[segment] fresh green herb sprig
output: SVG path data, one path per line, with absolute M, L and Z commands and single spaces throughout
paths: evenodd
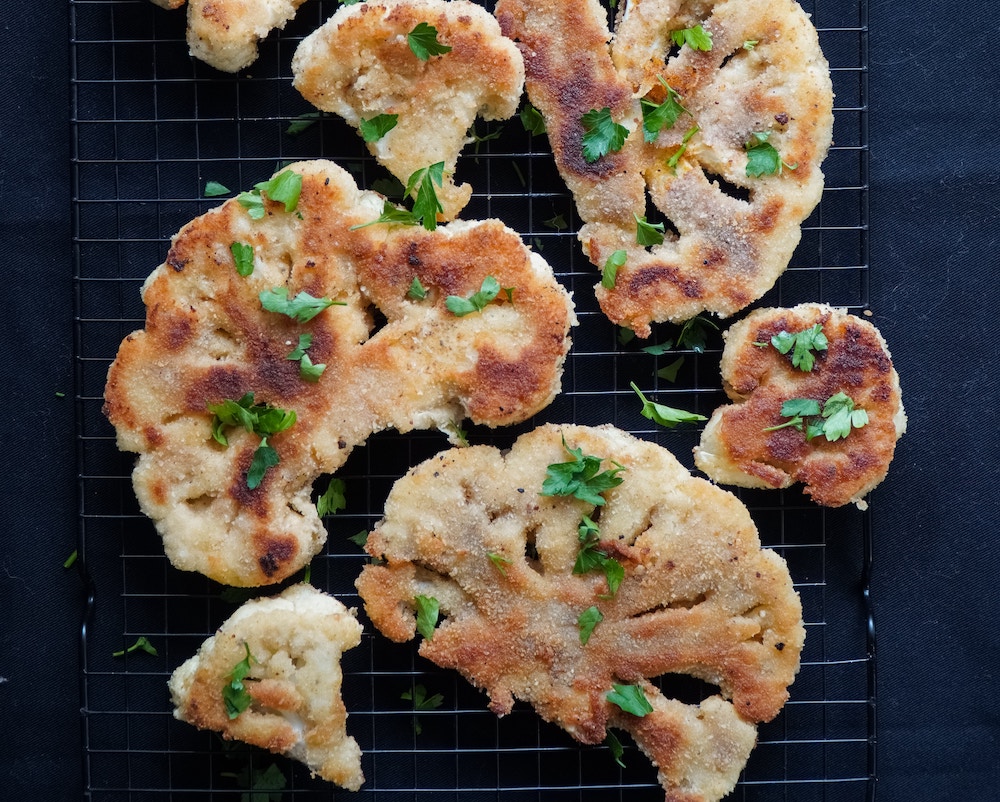
M 248 644 L 244 641 L 245 657 L 235 665 L 229 676 L 229 683 L 222 687 L 222 695 L 229 720 L 236 718 L 252 705 L 252 698 L 245 686 L 245 682 L 251 671 L 251 663 L 259 662 L 252 655 Z
M 388 200 L 384 201 L 381 215 L 374 220 L 352 226 L 350 230 L 354 230 L 377 224 L 423 225 L 426 230 L 435 230 L 437 226 L 437 214 L 444 211 L 435 188 L 443 186 L 444 162 L 442 161 L 418 170 L 411 174 L 404 189 L 404 196 L 413 197 L 413 206 L 412 210 L 397 207 Z
M 327 366 L 323 363 L 313 363 L 307 352 L 312 345 L 313 335 L 307 332 L 299 335 L 298 345 L 286 356 L 288 360 L 300 362 L 300 377 L 308 381 L 317 382 Z
M 751 177 L 759 177 L 763 175 L 780 174 L 783 169 L 795 170 L 798 165 L 785 163 L 776 148 L 768 142 L 770 132 L 754 132 L 744 146 L 748 159 L 746 167 L 746 176 Z
M 420 594 L 414 597 L 416 612 L 416 623 L 417 631 L 427 640 L 432 639 L 438 621 L 440 609 L 439 601 L 433 597 Z
M 628 137 L 629 131 L 624 125 L 615 122 L 612 118 L 610 107 L 605 107 L 600 110 L 593 109 L 585 113 L 581 118 L 581 122 L 583 129 L 582 144 L 584 160 L 588 163 L 593 163 L 609 153 L 620 151 Z
M 437 709 L 442 705 L 444 698 L 442 694 L 438 693 L 429 696 L 425 686 L 419 683 L 414 686 L 412 691 L 405 691 L 401 693 L 400 698 L 406 701 L 411 701 L 413 704 L 414 711 L 428 711 Z M 422 734 L 422 725 L 418 716 L 414 715 L 413 719 L 414 733 L 418 735 Z
M 589 516 L 584 516 L 578 528 L 578 536 L 580 547 L 573 568 L 573 573 L 578 575 L 596 571 L 604 573 L 608 586 L 607 598 L 614 597 L 624 578 L 624 567 L 617 561 L 600 548 L 600 531 L 596 523 Z
M 261 437 L 260 443 L 254 452 L 247 476 L 247 487 L 252 490 L 259 486 L 267 470 L 279 464 L 279 456 L 274 448 L 267 443 L 268 438 L 291 427 L 296 422 L 296 413 L 292 410 L 285 410 L 266 403 L 260 404 L 255 403 L 254 392 L 249 392 L 237 400 L 227 399 L 218 404 L 208 404 L 208 409 L 214 416 L 211 425 L 212 437 L 223 446 L 228 446 L 228 440 L 224 430 L 225 426 L 242 427 L 249 432 Z
M 415 56 L 422 61 L 428 61 L 431 56 L 442 55 L 452 51 L 451 47 L 442 43 L 438 40 L 438 30 L 427 22 L 419 22 L 410 32 L 407 36 L 408 45 Z
M 563 447 L 573 459 L 565 462 L 549 464 L 541 491 L 542 496 L 572 496 L 596 506 L 602 506 L 606 503 L 602 493 L 621 484 L 624 479 L 618 475 L 626 469 L 615 461 L 615 468 L 604 471 L 599 470 L 604 460 L 600 457 L 583 454 L 582 448 L 571 449 L 563 437 Z
M 602 275 L 601 286 L 606 289 L 613 289 L 616 285 L 618 270 L 625 265 L 627 260 L 627 251 L 620 249 L 615 251 L 608 257 L 602 270 Z
M 308 322 L 321 312 L 333 305 L 346 306 L 345 302 L 333 300 L 327 297 L 317 298 L 305 291 L 300 291 L 294 298 L 289 298 L 289 292 L 287 287 L 276 287 L 259 293 L 259 299 L 264 310 L 285 315 L 301 323 Z
M 239 276 L 246 277 L 252 275 L 255 265 L 254 250 L 251 244 L 235 241 L 230 246 L 230 250 L 234 258 L 235 268 Z
M 320 517 L 337 513 L 337 512 L 346 508 L 346 484 L 342 479 L 335 477 L 330 479 L 327 488 L 317 501 L 317 512 Z
M 524 128 L 527 132 L 533 135 L 540 135 L 546 133 L 546 124 L 543 116 L 539 110 L 530 103 L 526 103 L 519 112 L 519 117 Z
M 236 200 L 247 210 L 250 217 L 254 219 L 261 219 L 267 214 L 263 199 L 265 197 L 273 202 L 283 204 L 285 211 L 291 213 L 296 211 L 300 197 L 302 185 L 302 175 L 291 170 L 284 170 L 267 181 L 257 183 L 252 191 L 239 193 Z
M 460 296 L 451 295 L 446 298 L 445 303 L 446 308 L 456 316 L 461 317 L 481 311 L 499 295 L 501 287 L 498 281 L 492 276 L 488 276 L 482 281 L 480 289 L 467 298 Z
M 671 38 L 673 43 L 679 47 L 686 45 L 694 50 L 709 51 L 712 49 L 713 41 L 713 36 L 711 32 L 706 30 L 700 23 L 692 27 L 671 31 Z
M 206 183 L 203 193 L 204 197 L 208 198 L 213 197 L 218 197 L 230 194 L 231 190 L 229 188 L 217 181 L 209 180 Z
M 630 386 L 639 397 L 642 403 L 641 415 L 667 428 L 672 428 L 681 423 L 697 422 L 708 420 L 705 416 L 678 409 L 650 401 L 641 391 L 633 381 Z
M 827 351 L 828 347 L 828 340 L 823 332 L 821 324 L 817 323 L 810 328 L 794 333 L 783 330 L 771 337 L 769 342 L 779 353 L 786 355 L 791 352 L 791 360 L 793 367 L 805 372 L 811 372 L 815 364 L 815 356 L 813 352 Z M 758 345 L 766 346 L 766 342 Z
M 613 690 L 607 693 L 606 698 L 625 712 L 629 713 L 638 717 L 642 717 L 652 712 L 653 708 L 646 697 L 642 688 L 634 684 L 627 684 L 613 683 Z
M 783 423 L 763 430 L 768 432 L 788 428 L 793 428 L 804 432 L 808 441 L 823 435 L 829 443 L 846 438 L 853 429 L 858 429 L 868 424 L 869 420 L 866 410 L 856 407 L 854 401 L 845 392 L 841 391 L 830 397 L 822 406 L 816 399 L 799 398 L 789 399 L 782 404 L 780 415 L 789 419 Z
M 658 103 L 643 97 L 640 102 L 642 112 L 644 140 L 648 143 L 655 142 L 662 130 L 672 128 L 681 115 L 688 112 L 679 101 L 680 95 L 664 81 L 661 75 L 658 79 L 666 91 L 666 97 L 662 102 Z
M 396 126 L 398 122 L 398 114 L 389 114 L 381 113 L 367 119 L 362 118 L 358 127 L 364 141 L 368 143 L 373 143 L 378 141 Z
M 636 224 L 636 242 L 640 245 L 647 247 L 659 245 L 664 242 L 665 232 L 665 224 L 662 222 L 653 224 L 648 222 L 646 216 L 641 217 L 634 213 L 633 214 Z
M 126 654 L 138 651 L 142 651 L 153 656 L 158 656 L 158 651 L 145 636 L 139 636 L 133 644 L 125 649 L 114 652 L 112 657 L 122 657 Z
M 666 164 L 672 171 L 676 173 L 676 169 L 681 159 L 688 147 L 690 141 L 700 130 L 699 125 L 695 124 L 690 126 L 683 136 L 681 143 L 677 150 L 668 158 Z
M 603 620 L 603 615 L 596 606 L 592 606 L 581 612 L 578 617 L 577 622 L 579 633 L 579 637 L 581 645 L 587 644 L 598 623 Z

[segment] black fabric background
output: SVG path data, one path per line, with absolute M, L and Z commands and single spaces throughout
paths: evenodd
M 877 631 L 877 799 L 910 802 L 995 798 L 1000 788 L 1000 715 L 996 699 L 1000 644 L 1000 530 L 994 403 L 998 395 L 997 280 L 1000 225 L 1000 160 L 996 131 L 1000 26 L 989 5 L 877 3 L 870 6 L 871 302 L 874 320 L 889 342 L 902 382 L 910 422 L 888 479 L 871 497 L 875 562 L 872 589 Z M 7 799 L 47 800 L 80 798 L 78 635 L 86 597 L 75 571 L 61 568 L 76 541 L 73 349 L 68 27 L 64 5 L 11 0 L 3 5 L 0 35 L 0 236 L 5 305 L 4 400 L 0 573 L 0 783 Z

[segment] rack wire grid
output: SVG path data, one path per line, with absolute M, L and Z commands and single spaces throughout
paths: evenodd
M 219 202 L 202 196 L 207 180 L 242 189 L 266 178 L 283 161 L 334 158 L 368 189 L 386 176 L 345 122 L 315 113 L 291 86 L 290 59 L 298 41 L 330 17 L 339 3 L 319 0 L 302 5 L 295 20 L 263 41 L 258 62 L 237 76 L 222 74 L 188 57 L 184 11 L 166 11 L 145 0 L 71 0 L 77 439 L 80 553 L 91 593 L 81 638 L 84 798 L 103 801 L 172 799 L 310 800 L 340 797 L 362 800 L 662 800 L 654 768 L 628 743 L 621 768 L 605 747 L 583 747 L 520 703 L 502 720 L 487 711 L 485 695 L 417 655 L 414 644 L 394 645 L 367 625 L 362 644 L 344 655 L 348 729 L 362 747 L 366 784 L 354 795 L 312 777 L 298 763 L 197 730 L 173 718 L 166 679 L 250 595 L 172 568 L 152 525 L 140 512 L 131 488 L 132 456 L 120 453 L 101 407 L 106 372 L 122 339 L 145 322 L 139 286 L 165 257 L 170 237 L 185 223 Z M 735 800 L 857 800 L 874 798 L 874 636 L 867 596 L 870 542 L 868 517 L 855 509 L 824 510 L 793 491 L 738 491 L 760 530 L 762 541 L 785 557 L 804 607 L 807 636 L 800 672 L 781 715 L 759 728 L 759 741 L 731 798 Z M 725 401 L 718 370 L 722 336 L 711 330 L 704 351 L 687 348 L 652 356 L 601 315 L 592 290 L 598 276 L 579 250 L 573 201 L 558 176 L 545 136 L 531 136 L 516 118 L 504 123 L 477 124 L 475 141 L 461 156 L 457 176 L 475 187 L 465 218 L 499 217 L 543 255 L 575 298 L 579 318 L 560 396 L 529 425 L 547 420 L 588 424 L 611 423 L 667 447 L 690 468 L 698 428 L 657 429 L 639 414 L 631 380 L 658 400 L 706 414 Z M 803 237 L 789 268 L 758 306 L 821 301 L 862 313 L 868 305 L 867 13 L 860 0 L 805 0 L 831 67 L 836 96 L 834 145 L 823 167 L 828 181 L 820 206 L 804 224 Z M 406 469 L 448 445 L 440 433 L 375 434 L 338 473 L 347 486 L 348 509 L 326 519 L 329 541 L 312 565 L 311 581 L 353 607 L 362 607 L 353 583 L 366 557 L 349 537 L 375 524 L 390 486 Z M 419 685 L 444 699 L 439 707 L 417 711 L 406 698 Z M 501 432 L 470 430 L 472 442 L 508 443 L 528 425 Z M 650 344 L 677 336 L 676 326 L 656 326 Z M 127 650 L 139 637 L 146 637 L 158 654 Z M 661 370 L 684 358 L 673 383 Z

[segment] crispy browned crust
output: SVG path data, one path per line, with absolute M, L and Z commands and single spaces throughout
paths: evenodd
M 313 480 L 340 467 L 352 449 L 381 429 L 438 428 L 452 433 L 464 416 L 491 427 L 521 422 L 547 405 L 558 391 L 574 313 L 570 299 L 543 260 L 524 246 L 517 234 L 496 221 L 457 222 L 430 232 L 419 227 L 376 225 L 350 230 L 379 216 L 384 198 L 359 190 L 347 172 L 327 161 L 292 164 L 304 179 L 296 214 L 268 200 L 266 219 L 253 221 L 235 198 L 191 222 L 175 237 L 166 260 L 145 283 L 146 327 L 126 337 L 108 374 L 104 411 L 116 429 L 120 448 L 140 454 L 132 479 L 143 511 L 155 521 L 170 560 L 179 568 L 199 571 L 225 584 L 249 586 L 278 582 L 306 564 L 325 542 L 325 531 L 310 496 Z M 297 412 L 296 424 L 268 440 L 281 459 L 254 491 L 247 488 L 246 474 L 260 438 L 241 429 L 231 430 L 227 449 L 211 439 L 209 405 L 249 393 L 258 401 Z M 288 287 L 290 298 L 302 291 L 339 302 L 305 324 L 263 309 L 257 295 L 274 287 Z M 447 295 L 471 296 L 489 275 L 513 291 L 512 302 L 503 291 L 481 312 L 458 318 L 444 307 Z M 312 333 L 311 361 L 327 367 L 317 383 L 300 379 L 298 363 L 287 358 L 302 333 Z M 238 275 L 229 248 L 234 240 L 254 245 L 256 269 L 247 279 Z M 415 276 L 429 292 L 425 300 L 414 300 L 407 295 Z M 377 310 L 387 319 L 376 328 Z
M 453 177 L 459 155 L 478 116 L 488 120 L 506 119 L 515 113 L 523 91 L 524 67 L 518 48 L 501 34 L 498 23 L 485 9 L 466 0 L 371 0 L 341 8 L 320 28 L 304 39 L 297 49 L 292 64 L 295 88 L 311 103 L 321 110 L 337 113 L 354 127 L 380 114 L 398 114 L 397 125 L 377 141 L 367 143 L 368 150 L 404 184 L 416 170 L 444 161 L 446 180 L 438 192 L 443 220 L 453 220 L 470 199 L 472 188 L 469 184 L 454 185 Z M 412 53 L 406 35 L 420 22 L 434 26 L 438 33 L 437 40 L 453 49 L 422 62 Z
M 822 304 L 803 304 L 790 309 L 759 309 L 727 330 L 721 368 L 725 391 L 735 403 L 715 410 L 695 451 L 696 463 L 709 477 L 723 483 L 754 487 L 782 488 L 801 482 L 806 492 L 820 505 L 835 507 L 852 502 L 864 506 L 862 498 L 886 476 L 899 437 L 904 433 L 906 421 L 898 378 L 883 338 L 872 323 Z M 780 413 L 783 402 L 792 398 L 811 398 L 823 403 L 841 390 L 868 413 L 869 424 L 832 443 L 820 436 L 807 441 L 804 433 L 790 427 L 769 432 L 764 430 L 787 421 Z M 790 357 L 765 344 L 781 330 L 796 333 L 820 323 L 829 343 L 827 352 L 818 352 L 812 372 L 793 368 Z
M 201 729 L 217 731 L 226 739 L 235 739 L 300 760 L 315 774 L 354 791 L 364 782 L 359 744 L 346 733 L 347 711 L 341 697 L 342 673 L 340 663 L 342 652 L 359 645 L 362 628 L 351 611 L 334 598 L 300 582 L 274 597 L 251 600 L 240 607 L 194 655 L 174 671 L 169 682 L 175 717 Z M 231 682 L 233 669 L 246 658 L 247 647 L 251 655 L 250 672 L 243 684 L 253 700 L 249 708 L 233 719 L 228 718 L 222 690 Z
M 684 321 L 703 311 L 730 316 L 764 294 L 785 268 L 800 238 L 800 225 L 819 201 L 824 180 L 820 167 L 832 136 L 832 85 L 815 30 L 795 0 L 732 0 L 678 3 L 656 0 L 623 2 L 614 36 L 608 30 L 605 9 L 595 0 L 500 0 L 495 11 L 505 33 L 518 41 L 525 59 L 527 95 L 544 116 L 558 169 L 573 194 L 584 225 L 578 235 L 593 265 L 602 268 L 615 250 L 626 250 L 627 260 L 613 289 L 596 288 L 601 307 L 610 320 L 648 337 L 652 321 Z M 622 149 L 588 164 L 582 156 L 583 114 L 606 107 L 631 133 Z M 665 97 L 658 76 L 675 90 L 688 113 L 651 143 L 644 142 L 639 99 L 647 95 L 657 103 Z M 747 177 L 745 144 L 754 132 L 766 132 L 790 169 L 757 178 Z M 696 51 L 686 46 L 670 56 L 670 31 L 701 24 L 714 35 L 711 51 Z M 653 207 L 670 222 L 663 244 L 647 248 L 636 243 L 636 216 L 657 220 L 655 210 L 647 207 L 647 193 Z M 694 123 L 700 129 L 689 142 L 675 170 L 666 165 Z
M 559 725 L 583 743 L 600 743 L 610 726 L 627 730 L 658 767 L 668 799 L 718 799 L 732 788 L 755 740 L 754 723 L 774 718 L 784 703 L 797 670 L 804 637 L 800 603 L 784 563 L 774 552 L 762 548 L 748 512 L 734 496 L 690 475 L 668 451 L 613 428 L 547 425 L 519 437 L 508 454 L 484 445 L 444 452 L 409 471 L 390 491 L 383 519 L 369 536 L 365 549 L 378 561 L 364 568 L 356 583 L 373 624 L 390 639 L 403 642 L 415 636 L 415 596 L 436 597 L 443 617 L 431 639 L 423 639 L 418 651 L 440 666 L 454 668 L 489 694 L 491 710 L 503 716 L 517 699 L 529 701 L 543 718 Z M 565 445 L 624 466 L 623 484 L 605 493 L 606 505 L 598 508 L 571 497 L 544 497 L 540 493 L 548 464 L 570 460 Z M 600 524 L 601 548 L 624 566 L 626 578 L 612 598 L 602 573 L 573 574 L 583 514 Z M 720 692 L 695 706 L 666 697 L 648 680 L 667 674 L 688 674 L 718 686 Z M 641 684 L 655 711 L 642 719 L 624 712 L 605 699 L 614 682 Z M 604 615 L 586 645 L 581 644 L 577 619 L 592 604 Z

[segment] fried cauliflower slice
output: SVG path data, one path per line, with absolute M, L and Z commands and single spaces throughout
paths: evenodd
M 613 36 L 599 0 L 499 0 L 495 11 L 504 32 L 518 42 L 525 60 L 527 96 L 544 116 L 556 163 L 573 196 L 583 224 L 578 236 L 591 263 L 602 269 L 619 250 L 627 256 L 612 285 L 595 288 L 602 309 L 610 320 L 646 338 L 654 321 L 681 322 L 705 311 L 728 317 L 762 296 L 786 268 L 801 235 L 800 225 L 820 200 L 824 179 L 820 166 L 832 141 L 832 81 L 814 27 L 795 0 L 622 0 Z M 583 150 L 593 128 L 586 116 L 606 110 L 605 126 L 622 124 L 628 133 L 621 147 L 589 161 Z M 772 173 L 750 175 L 748 145 L 773 148 Z M 674 44 L 673 34 L 698 26 L 712 36 L 708 51 Z M 643 103 L 648 110 L 666 103 L 676 118 L 644 132 Z M 663 243 L 646 245 L 637 241 L 638 219 L 662 227 Z
M 446 451 L 419 465 L 395 483 L 386 501 L 384 517 L 370 534 L 365 549 L 377 561 L 364 567 L 356 583 L 371 621 L 388 638 L 401 642 L 416 637 L 417 615 L 436 599 L 441 618 L 433 632 L 425 632 L 418 652 L 440 666 L 455 669 L 489 695 L 491 711 L 504 716 L 518 699 L 531 703 L 542 718 L 559 725 L 583 744 L 602 743 L 609 727 L 628 731 L 657 767 L 668 800 L 717 800 L 733 788 L 754 744 L 757 722 L 770 720 L 781 710 L 797 671 L 804 637 L 800 602 L 783 559 L 761 545 L 748 511 L 733 495 L 691 475 L 667 450 L 609 426 L 545 425 L 519 437 L 508 453 L 485 445 Z M 577 478 L 611 472 L 622 481 L 601 493 L 602 505 L 570 495 L 546 495 L 548 467 L 562 462 L 586 465 L 571 474 Z M 719 688 L 699 705 L 680 702 L 650 680 L 675 674 L 688 674 Z M 638 686 L 653 709 L 645 717 L 627 712 L 607 698 L 615 684 Z M 583 551 L 622 567 L 620 586 L 611 589 L 612 570 L 576 570 Z M 583 549 L 590 521 L 600 530 Z M 598 620 L 587 638 L 582 622 Z
M 835 507 L 853 503 L 865 509 L 864 497 L 885 478 L 899 438 L 907 428 L 899 380 L 883 337 L 870 322 L 823 304 L 809 303 L 790 308 L 758 309 L 726 331 L 721 370 L 725 391 L 734 404 L 715 409 L 695 450 L 695 465 L 719 483 L 758 488 L 785 488 L 803 482 L 805 492 L 820 505 Z M 783 404 L 791 399 L 809 398 L 822 407 L 836 394 L 844 392 L 856 408 L 864 411 L 867 422 L 843 437 L 831 440 L 823 434 L 807 437 L 809 419 L 799 426 L 787 425 L 792 418 L 782 415 Z M 772 338 L 806 332 L 819 325 L 826 347 L 811 352 L 813 362 L 810 371 L 794 366 L 795 349 L 783 354 L 772 343 Z
M 471 198 L 472 186 L 453 183 L 457 160 L 478 115 L 486 120 L 502 120 L 514 115 L 523 92 L 524 68 L 520 53 L 512 42 L 504 38 L 495 19 L 483 8 L 467 0 L 372 0 L 340 8 L 323 26 L 301 41 L 293 59 L 294 85 L 305 99 L 321 110 L 336 113 L 356 128 L 380 115 L 396 115 L 395 126 L 379 138 L 367 143 L 368 151 L 405 185 L 414 172 L 443 161 L 445 180 L 438 192 L 443 220 L 453 220 Z M 451 50 L 421 60 L 408 45 L 408 35 L 420 25 L 430 25 L 437 33 L 436 40 Z
M 429 231 L 417 226 L 374 224 L 386 202 L 380 194 L 359 190 L 347 172 L 329 161 L 295 163 L 279 173 L 279 182 L 302 177 L 294 210 L 268 197 L 268 190 L 240 195 L 189 223 L 174 238 L 165 262 L 150 275 L 141 291 L 147 312 L 145 328 L 126 337 L 107 375 L 104 412 L 116 429 L 119 448 L 139 454 L 132 480 L 142 510 L 155 522 L 170 561 L 180 569 L 200 572 L 226 585 L 253 586 L 279 582 L 306 564 L 325 542 L 326 533 L 310 494 L 318 476 L 336 472 L 353 449 L 377 431 L 437 428 L 454 436 L 462 418 L 493 427 L 521 422 L 548 405 L 558 391 L 574 315 L 572 301 L 543 259 L 526 248 L 517 234 L 497 221 L 458 222 Z M 331 304 L 306 321 L 263 307 L 282 293 L 292 308 L 303 296 Z M 479 310 L 461 317 L 448 309 L 449 295 L 469 299 L 491 281 L 497 284 L 496 296 Z M 231 408 L 242 400 L 250 425 L 213 425 L 219 404 Z M 252 252 L 252 274 L 239 275 L 233 248 Z M 293 414 L 293 424 L 271 435 L 263 423 Z M 325 365 L 320 376 L 304 376 L 303 349 L 310 365 Z M 258 486 L 250 479 L 267 465 Z
M 295 15 L 298 8 L 305 0 L 189 0 L 187 14 L 187 42 L 192 56 L 221 71 L 235 73 L 249 66 L 258 58 L 258 43 L 276 29 L 282 29 Z M 151 0 L 164 9 L 175 9 L 184 5 L 185 0 Z
M 342 673 L 340 662 L 343 653 L 359 644 L 363 629 L 354 616 L 340 601 L 302 582 L 291 586 L 277 596 L 246 601 L 201 647 L 198 653 L 179 666 L 168 681 L 176 718 L 194 726 L 219 732 L 225 740 L 236 739 L 295 759 L 307 765 L 312 773 L 349 790 L 358 790 L 364 782 L 360 747 L 346 731 L 347 711 L 341 697 Z M 228 708 L 224 693 L 234 683 L 234 670 L 246 660 L 250 671 L 241 680 L 249 706 L 238 714 Z

